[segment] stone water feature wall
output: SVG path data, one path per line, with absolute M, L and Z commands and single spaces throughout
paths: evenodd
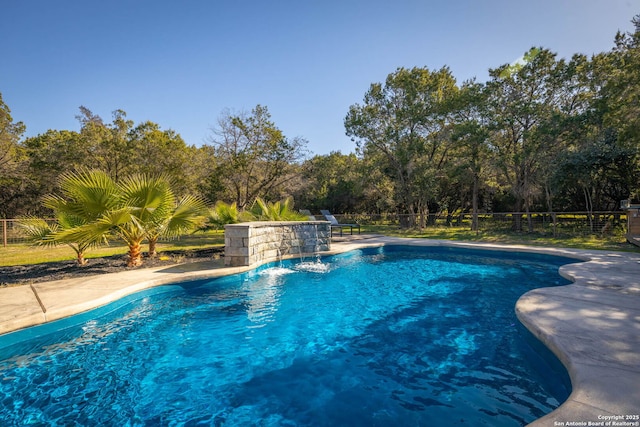
M 326 221 L 292 221 L 288 222 L 251 222 L 225 225 L 225 266 L 250 266 L 265 262 L 277 260 L 288 255 L 300 254 L 309 255 L 330 250 L 330 240 L 331 232 L 330 223 Z

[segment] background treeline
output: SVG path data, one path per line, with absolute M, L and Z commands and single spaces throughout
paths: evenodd
M 475 81 L 457 82 L 449 69 L 400 68 L 389 75 L 384 83 L 372 83 L 362 102 L 351 106 L 344 120 L 345 129 L 356 145 L 355 153 L 309 156 L 304 139 L 286 137 L 272 120 L 266 107 L 258 105 L 251 112 L 223 112 L 205 145 L 188 146 L 177 133 L 152 122 L 132 123 L 120 109 L 107 121 L 81 106 L 78 116 L 80 131 L 52 130 L 34 137 L 24 138 L 25 125 L 14 121 L 0 96 L 0 218 L 49 214 L 40 202 L 45 194 L 58 193 L 58 177 L 64 172 L 86 168 L 104 170 L 115 182 L 133 173 L 168 174 L 173 178 L 178 193 L 202 197 L 212 204 L 218 201 L 235 202 L 240 209 L 248 209 L 257 197 L 278 201 L 292 195 L 297 207 L 317 211 L 325 208 L 338 213 L 390 212 L 404 214 L 405 226 L 426 225 L 433 213 L 480 212 L 608 211 L 617 209 L 621 199 L 639 198 L 640 176 L 640 16 L 633 19 L 636 32 L 616 35 L 613 50 L 589 57 L 579 54 L 564 60 L 548 49 L 532 48 L 521 61 L 489 70 L 489 80 L 483 84 Z

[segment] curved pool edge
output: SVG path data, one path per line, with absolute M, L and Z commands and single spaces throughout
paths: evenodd
M 568 370 L 573 388 L 571 395 L 559 408 L 529 425 L 537 427 L 555 425 L 564 425 L 568 422 L 600 423 L 612 420 L 638 422 L 638 418 L 626 420 L 625 416 L 637 416 L 640 412 L 640 257 L 631 254 L 589 252 L 589 261 L 561 266 L 560 273 L 574 283 L 561 287 L 535 289 L 524 294 L 516 304 L 516 316 L 535 336 L 554 352 Z
M 529 425 L 535 427 L 566 425 L 578 425 L 611 421 L 625 421 L 624 416 L 640 415 L 640 254 L 634 253 L 597 251 L 573 249 L 416 239 L 383 238 L 375 242 L 356 242 L 348 244 L 348 250 L 379 245 L 392 244 L 423 246 L 444 246 L 461 248 L 534 253 L 560 256 L 575 259 L 577 263 L 565 264 L 559 268 L 560 275 L 572 281 L 570 285 L 535 289 L 524 294 L 516 303 L 516 315 L 526 328 L 556 355 L 568 371 L 572 385 L 572 393 L 560 407 Z
M 217 277 L 244 272 L 256 267 L 243 267 L 223 268 L 221 259 L 167 267 L 145 268 L 120 272 L 52 281 L 26 285 L 0 288 L 0 336 L 23 329 L 48 323 L 101 307 L 141 291 L 164 285 Z
M 536 289 L 526 293 L 517 302 L 516 313 L 521 322 L 560 359 L 570 374 L 573 390 L 568 399 L 556 410 L 530 424 L 534 426 L 560 425 L 555 422 L 602 422 L 604 416 L 633 415 L 640 413 L 640 263 L 640 255 L 631 253 L 594 251 L 435 240 L 397 238 L 377 236 L 354 241 L 332 243 L 332 250 L 323 254 L 336 254 L 356 249 L 394 244 L 418 246 L 442 246 L 475 249 L 540 253 L 577 259 L 578 263 L 566 264 L 560 268 L 560 274 L 575 283 L 566 286 Z M 100 307 L 140 291 L 163 285 L 217 277 L 248 271 L 258 266 L 225 268 L 218 260 L 169 267 L 134 270 L 124 272 L 0 289 L 0 334 L 54 321 Z
M 572 393 L 560 407 L 529 425 L 535 427 L 566 425 L 578 425 L 611 421 L 625 421 L 624 416 L 640 415 L 640 254 L 630 253 L 463 242 L 385 238 L 381 244 L 397 244 L 423 246 L 440 246 L 501 251 L 505 250 L 553 255 L 576 259 L 576 263 L 566 264 L 559 268 L 559 273 L 574 283 L 565 286 L 534 289 L 524 294 L 515 305 L 516 315 L 523 325 L 558 357 L 568 371 L 572 385 Z M 351 244 L 350 249 L 368 246 L 365 244 Z

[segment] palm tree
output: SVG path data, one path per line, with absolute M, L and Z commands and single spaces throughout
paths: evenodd
M 257 198 L 250 211 L 250 212 L 258 221 L 302 221 L 307 220 L 307 216 L 301 214 L 293 210 L 293 202 L 291 198 L 286 198 L 285 200 L 276 202 L 265 202 L 262 198 Z
M 53 210 L 57 222 L 53 225 L 42 219 L 31 217 L 26 217 L 20 220 L 19 224 L 29 235 L 35 244 L 43 246 L 54 246 L 60 244 L 66 244 L 72 248 L 76 254 L 77 263 L 81 266 L 86 265 L 85 253 L 90 248 L 107 242 L 106 236 L 97 236 L 91 239 L 79 239 L 68 233 L 73 229 L 93 222 L 105 211 L 113 208 L 116 204 L 117 189 L 110 177 L 105 173 L 98 171 L 86 171 L 64 173 L 60 178 L 60 186 L 62 195 L 49 195 L 44 198 L 44 206 Z
M 76 242 L 78 246 L 86 246 L 97 242 L 106 241 L 115 234 L 118 227 L 126 228 L 127 224 L 133 220 L 128 208 L 122 208 L 122 193 L 120 187 L 104 172 L 96 170 L 83 170 L 76 172 L 69 172 L 62 175 L 60 183 L 62 191 L 62 196 L 50 195 L 45 197 L 45 206 L 52 208 L 56 213 L 61 212 L 79 219 L 71 227 L 61 227 L 51 236 L 54 241 L 59 243 Z
M 18 224 L 29 236 L 33 244 L 46 247 L 55 246 L 63 243 L 72 248 L 76 255 L 76 261 L 79 266 L 83 266 L 87 264 L 85 256 L 87 250 L 102 243 L 107 243 L 106 240 L 75 242 L 57 238 L 60 234 L 62 230 L 68 230 L 74 227 L 70 218 L 61 213 L 57 213 L 56 223 L 51 224 L 43 219 L 29 216 L 19 219 Z
M 235 224 L 240 222 L 256 220 L 249 212 L 245 211 L 243 212 L 239 211 L 235 202 L 229 204 L 222 201 L 217 201 L 213 208 L 208 209 L 206 214 L 205 223 L 198 229 L 201 231 L 217 230 L 224 227 L 227 224 Z
M 116 232 L 129 244 L 129 266 L 137 266 L 142 264 L 141 249 L 141 241 L 151 235 L 155 253 L 155 244 L 163 230 L 163 226 L 172 213 L 175 206 L 175 196 L 171 188 L 170 180 L 165 176 L 154 176 L 137 174 L 126 178 L 119 183 L 121 194 L 121 204 L 131 214 L 131 219 L 123 226 L 117 227 Z
M 157 253 L 156 248 L 157 242 L 160 237 L 174 237 L 191 230 L 197 229 L 202 223 L 207 213 L 207 208 L 205 203 L 202 199 L 189 195 L 187 195 L 178 201 L 171 213 L 156 226 L 148 228 L 145 235 L 148 242 L 148 253 L 149 257 L 155 257 Z
M 185 230 L 191 224 L 196 222 L 195 215 L 202 211 L 201 200 L 190 197 L 183 198 L 176 206 L 175 197 L 168 178 L 164 176 L 134 175 L 126 178 L 116 184 L 107 176 L 103 178 L 104 173 L 97 171 L 84 171 L 76 175 L 82 178 L 71 181 L 80 187 L 73 189 L 77 192 L 87 196 L 85 201 L 91 211 L 97 214 L 93 220 L 55 234 L 55 238 L 61 241 L 72 241 L 88 243 L 106 239 L 114 235 L 124 240 L 128 247 L 128 257 L 127 266 L 134 267 L 142 264 L 141 244 L 146 237 L 153 246 L 151 249 L 155 252 L 155 244 L 160 235 L 175 233 Z M 109 203 L 104 202 L 104 192 L 87 187 L 84 183 L 93 181 L 95 176 L 100 176 L 105 188 L 112 190 L 109 194 Z

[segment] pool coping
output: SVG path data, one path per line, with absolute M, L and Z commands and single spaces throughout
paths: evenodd
M 332 250 L 323 254 L 335 254 L 361 248 L 395 244 L 418 246 L 440 246 L 539 253 L 575 258 L 581 262 L 561 266 L 559 273 L 574 283 L 565 286 L 535 289 L 524 294 L 517 302 L 515 309 L 518 319 L 559 358 L 569 372 L 573 390 L 567 401 L 554 411 L 530 424 L 535 427 L 565 425 L 577 425 L 613 421 L 640 421 L 623 417 L 640 414 L 640 253 L 598 251 L 423 239 L 413 239 L 375 236 L 332 243 Z M 257 267 L 224 267 L 221 259 L 166 267 L 130 270 L 122 272 L 4 288 L 0 289 L 0 334 L 46 323 L 103 306 L 139 291 L 167 284 L 224 276 L 251 270 Z

